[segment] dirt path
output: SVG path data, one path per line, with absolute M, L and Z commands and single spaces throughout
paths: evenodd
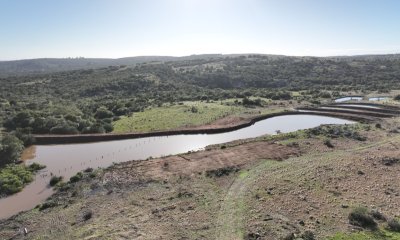
M 279 162 L 275 160 L 262 160 L 262 162 L 247 170 L 241 171 L 237 178 L 234 179 L 225 196 L 218 216 L 217 225 L 218 227 L 216 231 L 217 239 L 224 240 L 243 239 L 245 235 L 245 220 L 246 212 L 249 208 L 246 203 L 246 198 L 250 193 L 252 187 L 259 177 L 272 165 Z
M 247 188 L 247 181 L 239 177 L 234 180 L 229 189 L 223 200 L 222 206 L 218 216 L 217 225 L 219 226 L 217 230 L 218 235 L 217 239 L 225 240 L 243 239 L 243 223 L 243 219 L 245 208 L 243 198 L 246 192 Z

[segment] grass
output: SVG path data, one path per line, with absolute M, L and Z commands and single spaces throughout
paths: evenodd
M 265 160 L 256 166 L 248 170 L 241 170 L 238 175 L 231 185 L 224 198 L 218 217 L 218 225 L 220 226 L 217 232 L 219 235 L 218 239 L 243 239 L 245 235 L 245 220 L 249 207 L 247 200 L 249 194 L 253 188 L 253 184 L 258 178 L 264 174 L 266 170 L 282 163 L 272 160 Z
M 331 237 L 327 238 L 327 240 L 400 240 L 400 233 L 391 232 L 386 230 L 381 230 L 379 231 L 371 232 L 365 231 L 354 233 L 347 234 L 343 233 L 338 233 L 335 235 Z
M 131 132 L 145 132 L 161 130 L 176 129 L 176 128 L 193 126 L 206 124 L 214 121 L 220 118 L 233 114 L 243 112 L 245 108 L 240 106 L 229 106 L 218 103 L 192 102 L 185 102 L 181 105 L 165 106 L 147 109 L 142 112 L 135 113 L 130 117 L 124 117 L 113 123 L 114 131 L 116 133 Z M 192 107 L 196 108 L 198 112 L 192 112 Z
M 114 133 L 137 132 L 148 132 L 153 131 L 175 129 L 185 127 L 197 126 L 207 124 L 230 115 L 239 115 L 248 113 L 253 114 L 263 114 L 275 112 L 280 110 L 273 110 L 266 108 L 246 108 L 240 105 L 234 105 L 234 100 L 229 99 L 221 102 L 184 102 L 180 104 L 169 106 L 165 106 L 149 108 L 142 112 L 135 113 L 130 117 L 124 117 L 114 122 L 113 121 Z

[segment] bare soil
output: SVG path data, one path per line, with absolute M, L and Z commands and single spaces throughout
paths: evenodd
M 349 224 L 348 215 L 355 206 L 363 206 L 379 211 L 389 218 L 400 217 L 400 184 L 398 180 L 400 169 L 400 160 L 387 163 L 389 159 L 398 159 L 400 155 L 400 135 L 397 131 L 400 125 L 400 118 L 381 121 L 382 129 L 376 128 L 371 124 L 369 128 L 361 128 L 360 134 L 368 138 L 365 142 L 343 137 L 329 139 L 334 147 L 324 145 L 325 136 L 289 135 L 235 142 L 223 146 L 214 146 L 202 151 L 161 158 L 118 164 L 99 172 L 93 179 L 87 176 L 79 182 L 69 185 L 69 189 L 54 195 L 51 200 L 58 205 L 41 211 L 35 209 L 0 222 L 0 239 L 282 239 L 299 236 L 307 230 L 312 231 L 317 239 L 324 239 L 339 232 L 351 233 L 361 230 Z M 25 227 L 29 231 L 26 236 L 20 231 Z M 382 221 L 378 224 L 383 228 L 386 223 Z M 92 216 L 87 220 L 88 212 Z

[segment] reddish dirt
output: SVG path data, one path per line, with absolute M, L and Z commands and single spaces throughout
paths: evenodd
M 116 183 L 125 184 L 129 182 L 134 182 L 150 180 L 160 180 L 169 178 L 173 176 L 188 176 L 209 170 L 235 166 L 241 166 L 262 159 L 274 159 L 279 160 L 299 155 L 299 150 L 295 148 L 268 142 L 257 142 L 223 149 L 214 149 L 206 151 L 201 151 L 188 154 L 184 154 L 162 158 L 143 161 L 133 161 L 121 164 L 114 167 L 105 174 L 105 178 L 111 180 Z

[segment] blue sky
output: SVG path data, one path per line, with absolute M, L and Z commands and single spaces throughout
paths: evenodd
M 48 57 L 108 57 L 113 58 L 146 55 L 165 55 L 178 56 L 208 53 L 254 53 L 322 56 L 390 53 L 400 53 L 400 1 L 396 0 L 0 0 L 0 60 Z

